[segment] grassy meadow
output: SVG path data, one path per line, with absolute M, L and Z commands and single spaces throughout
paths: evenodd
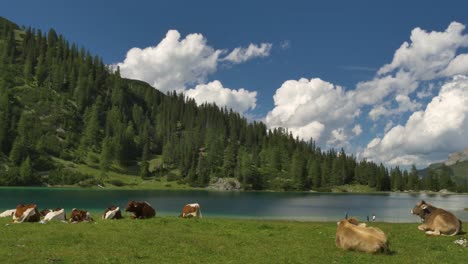
M 388 235 L 393 255 L 377 255 L 355 252 L 349 252 L 336 248 L 334 242 L 336 222 L 309 222 L 242 220 L 211 218 L 197 219 L 181 219 L 174 217 L 158 217 L 150 220 L 134 220 L 128 219 L 109 221 L 98 220 L 94 223 L 69 224 L 58 222 L 43 224 L 35 223 L 9 224 L 9 219 L 0 219 L 0 258 L 3 263 L 380 263 L 465 263 L 468 255 L 468 250 L 452 242 L 461 237 L 467 238 L 466 234 L 454 237 L 429 237 L 417 229 L 417 224 L 403 224 L 375 223 L 371 225 L 381 228 Z

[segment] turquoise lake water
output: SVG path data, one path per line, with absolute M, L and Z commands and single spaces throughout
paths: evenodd
M 40 209 L 62 207 L 69 211 L 73 208 L 85 209 L 100 215 L 109 205 L 116 205 L 124 209 L 129 200 L 148 201 L 157 210 L 157 216 L 177 216 L 185 203 L 200 203 L 203 217 L 247 218 L 254 219 L 276 219 L 306 221 L 336 221 L 343 218 L 347 212 L 349 216 L 354 216 L 361 220 L 365 220 L 367 215 L 375 214 L 377 221 L 394 222 L 419 222 L 418 217 L 411 215 L 410 211 L 419 200 L 423 199 L 427 202 L 452 212 L 463 221 L 468 221 L 468 211 L 463 210 L 468 206 L 468 195 L 413 194 L 401 193 L 359 194 L 314 193 L 292 192 L 225 192 L 203 191 L 174 191 L 152 190 L 139 191 L 129 190 L 97 190 L 75 189 L 31 188 L 0 188 L 0 211 L 15 208 L 18 203 L 36 203 Z

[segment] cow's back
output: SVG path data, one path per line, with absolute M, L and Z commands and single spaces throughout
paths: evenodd
M 383 231 L 377 228 L 367 227 L 360 225 L 351 224 L 345 220 L 339 222 L 336 234 L 335 243 L 337 247 L 342 248 L 348 250 L 353 250 L 372 253 L 382 252 L 387 254 L 389 251 L 387 238 Z
M 462 224 L 460 220 L 456 216 L 450 212 L 440 208 L 438 208 L 431 212 L 431 213 L 427 219 L 426 219 L 425 223 L 430 229 L 435 230 L 439 230 L 441 234 L 450 235 L 455 235 L 462 231 Z
M 144 204 L 143 202 L 142 213 L 143 218 L 150 218 L 155 217 L 156 213 L 155 209 L 147 203 L 145 202 Z
M 33 204 L 29 204 L 23 205 L 25 204 L 20 204 L 16 207 L 13 219 L 15 220 L 20 219 L 21 219 L 25 216 L 22 216 L 29 210 L 33 210 L 34 213 L 31 212 L 30 216 L 25 219 L 24 219 L 19 222 L 23 222 L 23 220 L 27 222 L 39 222 L 40 220 L 40 214 L 38 210 L 37 209 L 37 205 Z

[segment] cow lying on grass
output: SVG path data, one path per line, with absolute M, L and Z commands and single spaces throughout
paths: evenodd
M 39 222 L 40 220 L 40 214 L 38 210 L 37 209 L 37 205 L 35 204 L 29 204 L 23 205 L 25 204 L 18 204 L 16 208 L 15 212 L 13 216 L 13 223 L 32 222 Z
M 122 217 L 120 208 L 113 205 L 109 207 L 105 210 L 105 211 L 102 217 L 102 219 L 121 219 Z
M 89 222 L 94 221 L 93 217 L 92 219 L 89 212 L 85 210 L 80 210 L 75 208 L 73 209 L 72 209 L 69 221 L 73 223 L 84 222 Z
M 57 208 L 53 210 L 49 209 L 45 209 L 40 212 L 43 217 L 44 215 L 44 219 L 42 220 L 44 223 L 48 221 L 55 220 L 57 220 L 66 221 L 66 217 L 65 210 L 62 208 Z
M 387 238 L 383 231 L 377 228 L 372 227 L 368 227 L 363 223 L 359 223 L 358 219 L 352 218 L 344 219 L 338 222 L 338 225 L 336 233 L 336 238 L 335 242 L 337 247 L 347 250 L 352 250 L 365 252 L 370 253 L 383 253 L 387 254 L 390 253 L 389 247 L 388 243 Z
M 138 201 L 139 202 L 134 201 L 130 201 L 127 206 L 128 207 L 124 210 L 127 212 L 132 212 L 133 214 L 132 218 L 136 219 L 140 219 L 151 218 L 155 216 L 156 212 L 154 208 L 152 208 L 150 204 L 146 202 L 142 202 Z
M 456 216 L 449 212 L 443 209 L 435 207 L 429 204 L 428 205 L 423 199 L 421 202 L 416 204 L 416 205 L 411 211 L 411 213 L 419 216 L 423 220 L 423 224 L 417 227 L 419 230 L 424 231 L 429 235 L 444 235 L 453 236 L 460 233 L 462 229 L 462 223 Z
M 200 207 L 198 203 L 193 203 L 195 204 L 188 204 L 184 206 L 180 215 L 178 216 L 184 218 L 188 218 L 195 217 L 200 218 L 202 217 Z
M 3 211 L 5 212 L 0 213 L 0 218 L 8 217 L 12 217 L 15 213 L 16 209 L 10 209 L 8 210 Z

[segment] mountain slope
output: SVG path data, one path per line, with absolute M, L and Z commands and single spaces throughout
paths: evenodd
M 213 104 L 197 105 L 194 100 L 186 98 L 181 94 L 172 93 L 165 95 L 143 82 L 121 78 L 118 69 L 114 72 L 107 67 L 98 56 L 94 56 L 84 49 L 72 44 L 52 29 L 46 33 L 29 28 L 21 28 L 6 19 L 0 18 L 0 185 L 76 184 L 87 185 L 105 184 L 114 172 L 144 179 L 158 180 L 165 178 L 183 184 L 203 187 L 219 177 L 237 178 L 245 189 L 304 190 L 329 190 L 334 186 L 349 184 L 362 184 L 380 190 L 405 190 L 408 184 L 408 173 L 397 168 L 389 170 L 383 166 L 365 160 L 359 161 L 342 150 L 321 151 L 312 140 L 306 142 L 293 137 L 287 130 L 280 128 L 269 131 L 262 122 L 250 122 L 231 110 L 220 108 Z

